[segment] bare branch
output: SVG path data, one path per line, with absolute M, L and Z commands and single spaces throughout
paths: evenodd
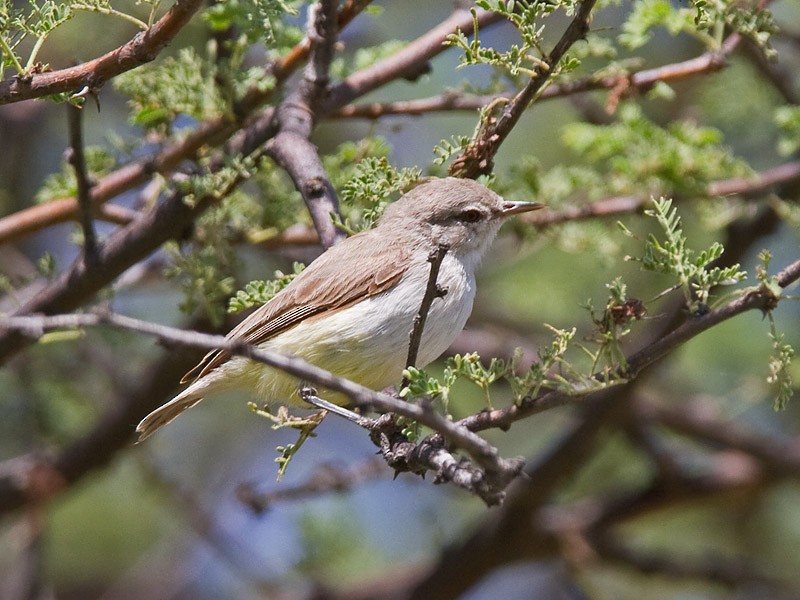
M 175 4 L 169 9 L 165 15 L 145 31 L 137 34 L 132 40 L 103 56 L 74 67 L 31 75 L 24 77 L 17 75 L 0 83 L 0 105 L 65 92 L 74 92 L 86 88 L 93 93 L 97 92 L 106 81 L 124 72 L 151 61 L 162 51 L 203 5 L 202 0 L 176 0 Z
M 415 316 L 412 329 L 410 333 L 410 339 L 408 353 L 406 361 L 406 368 L 415 366 L 425 324 L 429 312 L 433 302 L 436 298 L 440 298 L 447 294 L 447 289 L 439 287 L 437 280 L 442 262 L 449 249 L 449 244 L 440 243 L 436 249 L 432 250 L 428 257 L 428 261 L 431 265 L 429 277 L 418 314 Z M 401 389 L 408 386 L 408 381 L 405 376 L 401 384 Z
M 307 37 L 311 43 L 311 54 L 302 79 L 295 90 L 277 109 L 278 134 L 267 144 L 266 152 L 287 171 L 306 204 L 323 247 L 327 248 L 346 237 L 345 233 L 334 226 L 331 215 L 339 213 L 338 202 L 334 189 L 325 171 L 317 149 L 309 140 L 315 124 L 315 118 L 328 83 L 328 70 L 333 57 L 337 31 L 335 18 L 337 1 L 333 0 L 320 0 L 309 9 L 308 18 Z
M 98 254 L 97 241 L 94 227 L 90 193 L 91 185 L 89 181 L 84 153 L 84 148 L 82 128 L 82 118 L 83 112 L 81 108 L 68 104 L 67 109 L 69 128 L 70 147 L 68 149 L 68 161 L 72 164 L 75 174 L 80 217 L 84 241 L 84 258 L 89 269 L 98 263 Z
M 427 61 L 445 50 L 444 42 L 450 34 L 459 29 L 467 36 L 474 32 L 474 23 L 472 15 L 469 10 L 458 8 L 449 18 L 418 38 L 407 44 L 396 53 L 364 69 L 352 74 L 339 84 L 332 87 L 322 109 L 323 114 L 329 113 L 361 96 L 366 94 L 389 82 L 399 78 L 412 78 L 420 74 L 420 69 L 425 67 Z M 500 21 L 502 17 L 496 13 L 482 9 L 476 9 L 476 16 L 479 26 L 483 26 Z
M 259 492 L 256 485 L 251 482 L 241 484 L 237 488 L 236 493 L 239 500 L 257 514 L 262 514 L 271 508 L 275 503 L 297 500 L 319 495 L 329 492 L 341 492 L 349 490 L 364 482 L 385 477 L 391 473 L 380 458 L 373 457 L 360 463 L 348 467 L 344 467 L 329 463 L 319 465 L 303 483 L 290 487 L 284 487 L 266 492 Z
M 624 94 L 643 93 L 659 82 L 669 82 L 717 71 L 725 67 L 725 54 L 718 52 L 706 52 L 698 57 L 649 69 L 634 72 L 601 77 L 590 76 L 565 83 L 555 83 L 546 88 L 539 94 L 537 101 L 561 98 L 596 90 L 624 90 Z M 473 96 L 451 91 L 433 97 L 418 99 L 345 105 L 329 115 L 332 118 L 364 118 L 373 119 L 391 115 L 419 115 L 440 111 L 476 111 L 495 102 L 508 94 L 494 94 Z

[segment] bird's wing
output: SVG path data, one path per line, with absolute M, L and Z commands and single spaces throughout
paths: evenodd
M 226 338 L 254 345 L 262 343 L 315 315 L 344 308 L 363 299 L 387 291 L 399 282 L 409 265 L 411 253 L 402 245 L 385 238 L 385 234 L 375 229 L 356 235 L 329 249 L 325 254 L 330 255 L 325 261 L 315 260 L 285 288 L 269 301 L 257 309 L 227 334 Z M 230 358 L 230 354 L 223 350 L 213 350 L 206 355 L 199 364 L 182 378 L 182 383 L 201 378 Z

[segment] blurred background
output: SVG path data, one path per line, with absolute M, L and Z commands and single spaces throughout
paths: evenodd
M 30 502 L 0 515 L 0 598 L 139 599 L 389 597 L 387 590 L 413 590 L 441 560 L 502 514 L 459 489 L 405 473 L 394 479 L 362 429 L 329 416 L 277 483 L 276 447 L 296 440 L 293 431 L 276 430 L 246 408 L 247 396 L 234 395 L 198 406 L 142 445 L 132 445 L 133 414 L 112 451 L 95 456 L 92 467 L 70 476 L 45 504 Z M 776 413 L 767 374 L 772 345 L 762 313 L 750 311 L 688 342 L 644 376 L 628 406 L 647 415 L 647 431 L 636 430 L 634 419 L 621 416 L 592 436 L 592 444 L 531 519 L 549 532 L 549 544 L 502 560 L 456 596 L 473 600 L 496 598 L 731 598 L 800 597 L 800 487 L 797 483 L 800 414 L 796 401 Z M 468 328 L 451 351 L 505 355 L 521 345 L 529 362 L 552 337 L 545 325 L 577 330 L 577 341 L 593 335 L 585 302 L 604 308 L 610 280 L 622 275 L 631 296 L 649 301 L 672 283 L 622 258 L 642 254 L 641 243 L 624 235 L 611 219 L 537 228 L 516 223 L 505 229 L 480 271 L 478 299 Z M 178 379 L 151 381 L 158 360 L 190 364 L 194 358 L 130 332 L 94 329 L 26 348 L 0 369 L 0 478 L 15 474 L 24 461 L 68 460 L 104 420 L 111 419 L 126 396 L 158 389 L 166 401 Z M 725 149 L 756 171 L 791 161 L 779 153 L 775 109 L 788 101 L 761 73 L 751 50 L 739 49 L 721 70 L 675 82 L 671 94 L 635 96 L 632 101 L 657 126 L 686 121 L 720 131 Z M 590 122 L 599 127 L 619 122 L 619 112 L 608 112 L 608 89 L 534 104 L 504 144 L 495 163 L 496 186 L 514 199 L 560 198 L 554 210 L 612 195 L 611 188 L 557 191 L 559 170 L 588 164 L 564 139 L 571 125 Z M 26 101 L 0 107 L 0 217 L 32 205 L 47 176 L 61 171 L 67 140 L 66 106 L 45 101 Z M 326 155 L 348 142 L 376 135 L 387 141 L 391 165 L 441 173 L 432 163 L 434 145 L 455 135 L 470 136 L 477 122 L 476 111 L 321 121 L 312 139 Z M 74 222 L 53 226 L 0 247 L 0 273 L 15 286 L 0 299 L 0 312 L 10 312 L 48 282 L 46 274 L 64 271 L 80 253 Z M 184 298 L 179 281 L 161 276 L 176 253 L 161 250 L 123 275 L 103 297 L 116 312 L 179 327 L 197 326 L 197 317 L 179 310 Z M 627 516 L 616 532 L 627 549 L 591 547 L 576 531 L 611 499 L 649 487 L 661 475 L 659 457 L 700 484 L 714 475 L 742 482 L 721 491 L 686 488 L 684 498 Z M 362 14 L 341 34 L 341 56 L 387 40 L 412 40 L 448 17 L 452 2 L 376 2 L 382 14 Z M 105 15 L 79 14 L 44 44 L 41 59 L 54 69 L 91 59 L 128 41 L 136 28 Z M 505 457 L 524 455 L 530 468 L 543 463 L 587 413 L 580 402 L 518 422 L 509 431 L 484 433 Z M 142 126 L 131 124 L 126 97 L 109 84 L 83 108 L 86 145 L 103 146 L 123 163 L 146 151 Z M 768 193 L 754 200 L 690 201 L 685 193 L 678 204 L 691 245 L 701 249 L 717 239 L 736 247 L 737 218 L 748 223 L 775 205 Z M 492 69 L 480 66 L 458 68 L 460 51 L 452 48 L 431 60 L 430 71 L 414 82 L 398 80 L 359 100 L 375 102 L 431 96 L 467 83 L 475 89 L 493 84 Z M 798 223 L 781 214 L 762 235 L 743 234 L 744 247 L 731 250 L 754 283 L 759 251 L 770 248 L 774 272 L 798 258 Z M 315 249 L 245 244 L 238 247 L 233 290 L 314 255 Z M 800 95 L 800 6 L 785 0 L 769 5 L 783 34 L 773 38 L 784 85 Z M 650 68 L 699 56 L 705 49 L 696 39 L 655 28 L 652 41 L 635 53 L 636 68 Z M 741 444 L 689 435 L 669 419 L 675 414 L 731 425 Z M 648 315 L 624 347 L 630 353 L 663 324 L 674 302 L 671 295 L 648 304 Z M 591 28 L 614 39 L 636 2 L 602 7 Z M 457 419 L 482 410 L 484 394 L 475 386 L 459 382 L 449 407 Z M 800 347 L 800 304 L 787 300 L 773 312 L 788 344 Z M 210 37 L 202 19 L 194 19 L 158 60 L 189 46 L 204 52 Z M 754 461 L 765 454 L 746 450 L 751 435 L 788 460 L 781 473 Z M 483 45 L 506 48 L 518 34 L 501 22 L 480 32 Z M 642 237 L 656 228 L 640 214 L 624 214 L 617 218 Z M 270 178 L 246 184 L 245 192 L 268 203 Z M 548 22 L 547 42 L 552 45 L 569 21 L 563 14 Z M 310 482 L 349 479 L 334 491 L 303 490 Z M 797 207 L 797 182 L 772 194 Z M 501 385 L 492 393 L 495 407 L 512 403 L 511 391 Z M 139 189 L 113 199 L 122 207 L 134 206 Z M 97 223 L 101 238 L 111 235 L 117 225 Z M 606 59 L 588 57 L 588 73 Z M 274 499 L 263 511 L 254 497 Z M 288 22 L 302 25 L 305 8 Z M 43 472 L 42 486 L 57 485 Z

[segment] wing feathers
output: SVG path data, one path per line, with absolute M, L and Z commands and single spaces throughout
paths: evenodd
M 312 316 L 346 307 L 365 298 L 379 294 L 390 289 L 399 282 L 408 267 L 411 256 L 406 246 L 388 241 L 376 228 L 356 235 L 329 249 L 324 255 L 324 260 L 318 259 L 313 262 L 276 296 L 253 312 L 228 334 L 226 338 L 241 340 L 249 344 L 258 345 L 287 330 Z M 230 354 L 221 350 L 215 350 L 208 353 L 199 364 L 182 378 L 182 383 L 202 377 L 228 360 Z

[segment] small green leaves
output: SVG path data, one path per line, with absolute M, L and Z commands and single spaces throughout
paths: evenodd
M 782 106 L 775 110 L 774 120 L 780 131 L 780 136 L 778 140 L 778 150 L 782 156 L 789 156 L 800 150 L 800 107 L 796 106 Z
M 791 345 L 784 342 L 784 334 L 778 332 L 772 310 L 768 309 L 765 313 L 770 325 L 768 334 L 772 342 L 772 350 L 769 360 L 767 382 L 775 388 L 776 394 L 773 404 L 775 410 L 783 410 L 788 402 L 794 394 L 794 382 L 790 369 L 791 363 L 796 351 Z M 769 275 L 768 271 L 772 256 L 768 250 L 763 250 L 759 255 L 761 264 L 756 267 L 757 277 L 761 284 L 760 291 L 770 298 L 770 305 L 775 305 L 783 295 L 783 289 L 780 285 L 776 276 Z
M 689 34 L 703 43 L 711 50 L 719 50 L 727 28 L 749 38 L 770 54 L 774 53 L 769 45 L 770 36 L 776 29 L 772 15 L 768 10 L 757 8 L 751 4 L 734 0 L 691 0 L 691 7 L 680 7 L 666 0 L 641 0 L 633 4 L 633 12 L 623 26 L 623 32 L 619 37 L 620 43 L 631 49 L 636 49 L 646 44 L 652 37 L 652 28 L 663 27 L 673 36 L 683 33 Z
M 281 445 L 275 448 L 281 456 L 276 457 L 275 461 L 279 466 L 277 481 L 281 480 L 285 474 L 290 462 L 308 438 L 316 437 L 315 430 L 327 415 L 327 411 L 321 410 L 305 417 L 297 417 L 290 415 L 287 406 L 280 406 L 276 414 L 271 413 L 269 408 L 259 409 L 257 405 L 251 402 L 247 407 L 258 415 L 268 419 L 273 423 L 272 428 L 276 430 L 284 428 L 296 429 L 299 433 L 298 440 L 285 446 Z
M 547 55 L 540 46 L 544 30 L 541 20 L 560 8 L 564 8 L 569 16 L 574 9 L 575 1 L 547 2 L 520 0 L 481 0 L 476 3 L 479 8 L 501 14 L 511 22 L 518 30 L 521 38 L 521 44 L 512 44 L 507 51 L 501 52 L 492 47 L 483 46 L 479 38 L 479 28 L 476 10 L 472 9 L 474 34 L 471 41 L 460 29 L 447 37 L 445 44 L 459 48 L 464 52 L 460 66 L 480 64 L 489 65 L 513 79 L 519 76 L 536 77 L 539 72 L 546 71 L 551 68 L 543 58 Z M 574 68 L 580 62 L 574 57 L 569 60 L 568 70 Z
M 341 192 L 341 198 L 344 204 L 357 208 L 356 213 L 342 219 L 335 219 L 335 224 L 350 235 L 372 227 L 396 194 L 405 190 L 421 177 L 421 170 L 414 168 L 397 169 L 390 165 L 386 156 L 364 158 L 356 166 L 354 175 L 344 186 Z
M 773 404 L 774 410 L 783 410 L 794 394 L 794 383 L 790 368 L 795 351 L 791 345 L 784 342 L 784 334 L 778 332 L 775 323 L 771 310 L 766 314 L 770 324 L 769 336 L 772 341 L 772 352 L 769 359 L 767 382 L 775 387 L 776 394 Z
M 275 271 L 275 278 L 269 281 L 259 280 L 255 280 L 250 282 L 246 285 L 244 290 L 240 290 L 229 300 L 228 309 L 228 314 L 234 314 L 255 306 L 260 306 L 264 304 L 274 297 L 277 293 L 287 286 L 306 267 L 302 263 L 294 262 L 292 273 L 284 274 L 281 270 Z
M 509 385 L 516 403 L 521 403 L 538 395 L 542 389 L 553 389 L 571 395 L 581 395 L 621 381 L 620 377 L 603 379 L 581 373 L 566 356 L 576 332 L 576 328 L 560 329 L 545 325 L 553 334 L 552 341 L 537 351 L 538 360 L 528 370 L 521 367 L 522 351 L 518 348 L 510 360 L 491 358 L 486 364 L 476 352 L 447 358 L 442 377 L 438 380 L 420 369 L 410 368 L 403 373 L 409 385 L 399 393 L 402 397 L 410 401 L 416 398 L 426 398 L 430 400 L 441 400 L 446 414 L 452 386 L 459 380 L 465 380 L 477 386 L 483 392 L 487 407 L 491 410 L 495 407 L 491 397 L 491 386 L 503 380 Z
M 282 26 L 281 21 L 286 14 L 297 15 L 297 9 L 293 6 L 296 2 L 288 2 L 284 0 L 226 0 L 214 2 L 203 14 L 205 20 L 214 31 L 222 31 L 233 28 L 243 33 L 248 42 L 260 41 L 272 45 L 276 43 L 276 29 Z
M 599 345 L 596 352 L 588 351 L 593 358 L 592 372 L 597 372 L 598 368 L 613 369 L 623 372 L 627 369 L 627 361 L 621 346 L 621 338 L 630 333 L 632 323 L 641 319 L 646 315 L 646 309 L 642 301 L 628 296 L 627 286 L 623 281 L 621 277 L 617 277 L 605 287 L 609 290 L 609 296 L 605 307 L 601 315 L 597 315 L 591 302 L 587 302 L 585 306 L 589 310 L 592 321 L 595 326 L 595 337 L 592 341 Z
M 143 66 L 136 70 L 121 74 L 114 81 L 115 89 L 131 97 L 128 102 L 131 109 L 130 123 L 148 128 L 163 126 L 170 128 L 177 116 L 182 115 L 199 120 L 220 114 L 224 109 L 224 104 L 215 85 L 211 68 L 197 52 L 191 48 L 184 48 L 174 57 L 169 57 L 157 64 Z
M 448 161 L 453 156 L 461 153 L 467 146 L 470 140 L 469 136 L 455 135 L 448 140 L 442 140 L 434 147 L 433 152 L 436 157 L 433 162 L 437 165 L 442 165 Z
M 511 365 L 506 361 L 492 357 L 487 368 L 482 363 L 480 357 L 476 352 L 464 355 L 456 355 L 448 360 L 448 368 L 455 377 L 463 377 L 480 388 L 484 393 L 487 405 L 490 410 L 494 408 L 489 391 L 489 386 L 498 380 L 508 375 Z
M 641 258 L 633 257 L 627 258 L 641 263 L 645 269 L 674 276 L 686 299 L 687 307 L 691 314 L 701 314 L 708 310 L 708 301 L 710 292 L 713 287 L 738 283 L 747 277 L 747 272 L 740 270 L 739 264 L 723 268 L 718 267 L 706 268 L 721 256 L 724 250 L 721 244 L 716 242 L 698 254 L 686 247 L 686 237 L 681 227 L 681 221 L 671 200 L 662 198 L 653 202 L 654 209 L 646 210 L 645 214 L 655 218 L 665 234 L 663 242 L 651 234 L 645 243 L 644 254 Z

